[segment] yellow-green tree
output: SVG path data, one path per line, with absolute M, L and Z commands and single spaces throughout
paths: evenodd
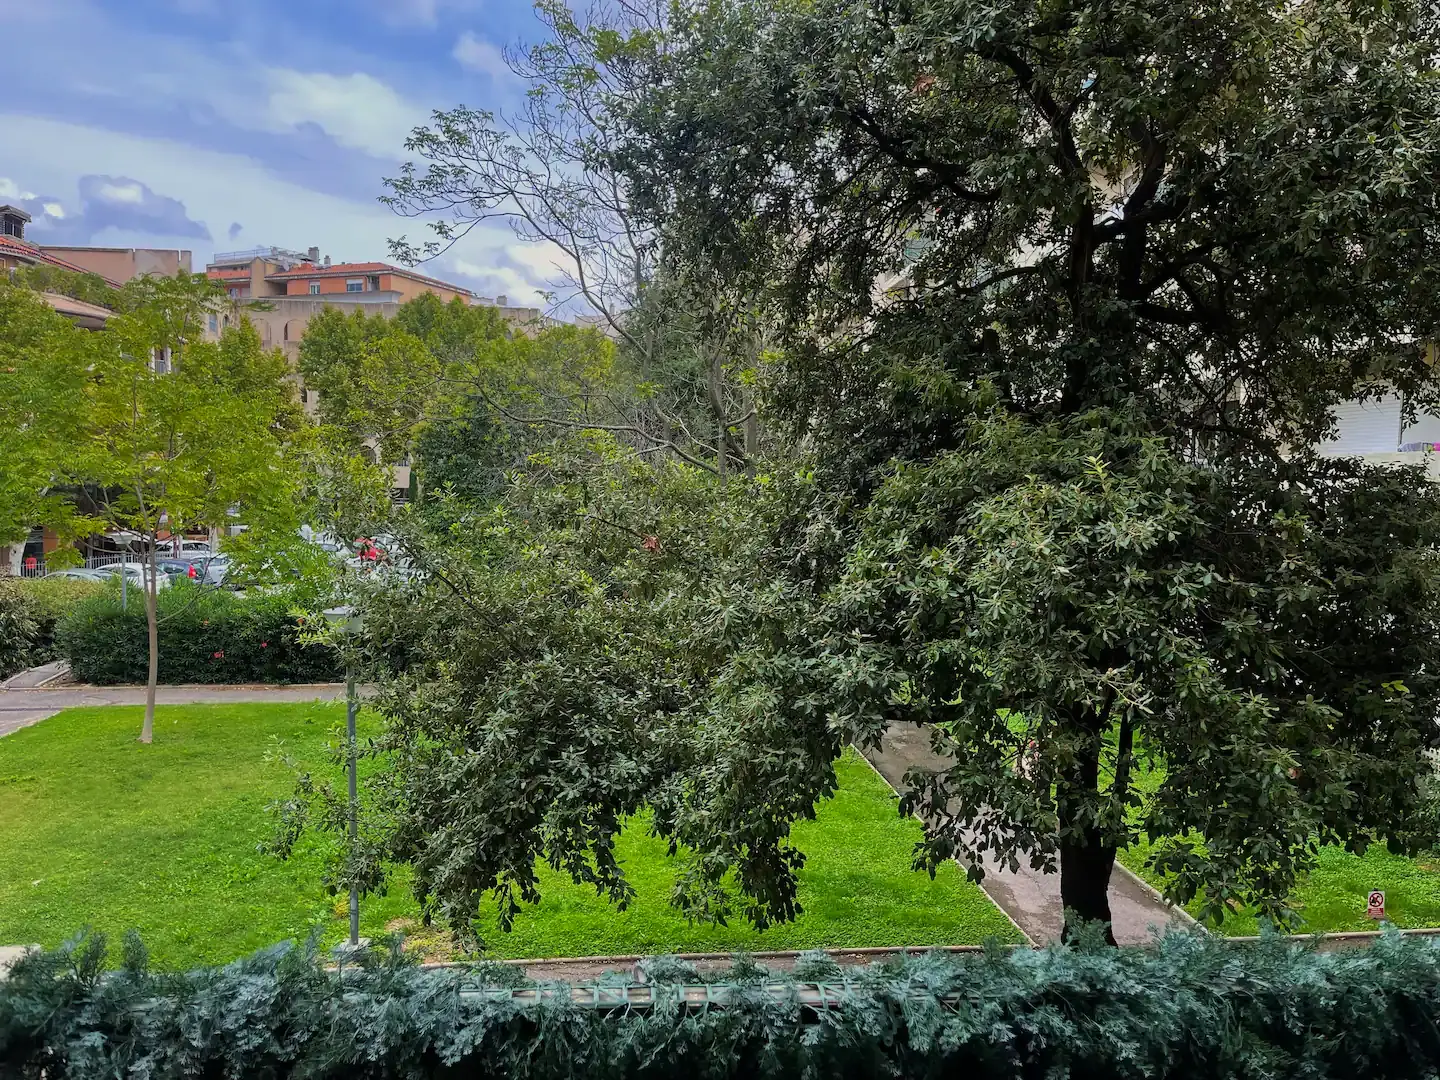
M 264 524 L 256 516 L 288 515 L 295 502 L 284 495 L 299 484 L 298 470 L 288 452 L 305 425 L 283 354 L 262 349 L 258 335 L 248 321 L 227 329 L 218 342 L 202 341 L 202 322 L 216 298 L 213 285 L 200 276 L 179 275 L 174 278 L 141 278 L 126 286 L 122 314 L 94 339 L 90 380 L 86 388 L 82 440 L 89 481 L 100 494 L 96 513 L 108 526 L 138 534 L 149 562 L 144 597 L 149 639 L 149 663 L 142 743 L 151 741 L 158 662 L 155 561 L 159 535 L 241 521 L 253 527 Z
M 86 522 L 64 490 L 80 470 L 81 431 L 92 346 L 91 335 L 57 313 L 32 290 L 0 282 L 0 463 L 0 549 L 9 553 L 1 570 L 16 571 L 24 541 L 33 527 L 45 525 L 64 535 L 83 530 Z

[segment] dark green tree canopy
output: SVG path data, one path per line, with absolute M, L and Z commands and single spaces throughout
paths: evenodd
M 1059 864 L 1063 901 L 1084 915 L 1109 918 L 1104 891 L 1116 847 L 1147 831 L 1178 900 L 1204 891 L 1216 917 L 1236 898 L 1284 918 L 1284 895 L 1319 843 L 1403 834 L 1435 719 L 1436 497 L 1419 474 L 1314 458 L 1336 402 L 1398 388 L 1410 410 L 1436 408 L 1437 303 L 1437 11 L 1419 4 L 905 0 L 741 2 L 682 5 L 653 64 L 655 87 L 632 104 L 626 166 L 640 203 L 661 222 L 669 260 L 773 297 L 786 316 L 787 354 L 772 372 L 771 410 L 813 465 L 814 488 L 776 537 L 847 657 L 880 674 L 870 705 L 830 695 L 833 713 L 861 719 L 855 736 L 872 740 L 894 719 L 930 723 L 955 764 L 939 777 L 915 777 L 915 802 L 931 821 L 926 861 L 957 853 Z
M 1281 444 L 1314 442 L 1328 423 L 1325 408 L 1382 374 L 1418 404 L 1436 401 L 1422 345 L 1438 332 L 1440 212 L 1433 195 L 1440 161 L 1437 11 L 1429 4 L 1152 2 L 1148 0 L 975 3 L 964 0 L 837 0 L 783 5 L 744 1 L 689 6 L 673 30 L 679 39 L 657 63 L 657 88 L 630 111 L 638 132 L 628 157 L 642 200 L 665 223 L 671 255 L 766 289 L 784 301 L 795 330 L 832 333 L 837 322 L 942 377 L 992 376 L 1014 410 L 1068 412 L 1134 395 L 1184 430 Z M 836 417 L 850 443 L 849 402 L 875 395 L 875 361 L 835 349 L 794 392 L 797 420 Z M 886 281 L 903 271 L 911 288 L 881 300 Z

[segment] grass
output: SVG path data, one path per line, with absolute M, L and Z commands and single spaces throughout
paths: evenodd
M 501 933 L 491 912 L 482 922 L 482 932 L 496 957 L 823 948 L 899 945 L 979 944 L 988 938 L 1017 943 L 1021 936 L 993 903 L 952 864 L 943 867 L 934 880 L 910 868 L 911 851 L 921 832 L 918 822 L 898 816 L 895 796 L 887 784 L 852 750 L 836 765 L 841 789 L 819 809 L 817 819 L 794 826 L 795 843 L 809 857 L 800 877 L 799 900 L 805 912 L 797 921 L 758 932 L 746 922 L 722 926 L 688 924 L 667 902 L 674 872 L 663 842 L 632 826 L 618 840 L 618 852 L 639 894 L 638 901 L 622 913 L 598 900 L 591 889 L 580 887 L 552 871 L 543 871 L 541 904 L 521 914 L 509 936 Z
M 1299 933 L 1328 933 L 1375 930 L 1379 925 L 1365 914 L 1367 899 L 1373 889 L 1385 891 L 1387 920 L 1404 929 L 1440 926 L 1440 864 L 1393 854 L 1382 844 L 1371 845 L 1362 858 L 1335 846 L 1321 847 L 1316 864 L 1291 895 L 1290 904 L 1300 917 Z M 1153 845 L 1143 840 L 1118 853 L 1119 861 L 1150 884 L 1163 890 L 1165 878 L 1144 866 Z M 1219 927 L 1212 928 L 1228 936 L 1251 936 L 1260 933 L 1260 921 L 1253 910 L 1239 910 L 1228 916 Z M 1137 789 L 1149 793 L 1160 785 L 1164 773 L 1158 767 L 1142 769 L 1135 777 Z M 1186 907 L 1197 918 L 1203 903 L 1198 899 Z
M 33 943 L 54 946 L 86 924 L 113 936 L 137 927 L 157 960 L 172 965 L 223 962 L 319 925 L 329 941 L 343 935 L 345 905 L 319 887 L 320 841 L 308 838 L 289 862 L 280 862 L 255 850 L 270 828 L 264 805 L 290 789 L 290 772 L 269 754 L 278 738 L 299 761 L 321 765 L 333 727 L 344 720 L 340 705 L 160 706 L 153 746 L 139 746 L 140 708 L 112 707 L 71 710 L 0 740 L 0 944 Z M 797 825 L 796 840 L 811 858 L 801 877 L 802 918 L 760 933 L 746 924 L 719 927 L 688 924 L 667 905 L 673 869 L 660 843 L 632 825 L 618 845 L 640 896 L 621 913 L 591 893 L 546 871 L 542 903 L 521 916 L 512 935 L 499 933 L 487 908 L 485 930 L 491 954 L 505 957 L 838 946 L 957 944 L 1019 940 L 1009 921 L 952 865 L 934 879 L 908 868 L 919 825 L 896 814 L 894 794 L 861 760 L 851 754 L 839 764 L 842 789 L 820 809 L 818 820 Z M 415 906 L 404 886 L 362 902 L 362 932 L 371 935 L 414 920 Z
M 1440 927 L 1440 865 L 1389 853 L 1382 844 L 1372 845 L 1362 858 L 1333 846 L 1322 847 L 1315 867 L 1297 887 L 1290 902 L 1303 921 L 1298 930 L 1303 933 L 1376 930 L 1377 923 L 1365 915 L 1367 897 L 1372 889 L 1385 891 L 1387 920 L 1404 928 Z M 1143 866 L 1149 847 L 1142 843 L 1119 853 L 1120 862 L 1159 888 L 1164 880 Z M 1255 913 L 1241 910 L 1226 918 L 1218 932 L 1232 936 L 1255 935 L 1261 931 Z M 1198 915 L 1201 904 L 1197 901 L 1188 906 L 1191 914 Z

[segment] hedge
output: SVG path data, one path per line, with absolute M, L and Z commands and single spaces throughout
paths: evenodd
M 92 938 L 22 960 L 0 987 L 0 1063 L 5 1074 L 32 1078 L 179 1077 L 505 1077 L 519 1080 L 884 1078 L 1327 1078 L 1434 1078 L 1440 1057 L 1440 952 L 1432 942 L 1390 935 L 1369 949 L 1324 954 L 1276 940 L 1245 946 L 1176 933 L 1147 949 L 1002 951 L 956 958 L 934 954 L 847 973 L 817 956 L 797 970 L 796 978 L 819 981 L 829 1008 L 803 1004 L 797 984 L 742 962 L 728 974 L 723 1006 L 683 1004 L 682 987 L 699 979 L 674 959 L 647 964 L 654 1008 L 621 1004 L 611 1008 L 581 1007 L 563 985 L 524 1001 L 503 986 L 514 982 L 513 969 L 421 970 L 392 951 L 335 973 L 310 949 L 277 947 L 222 968 L 170 975 L 148 971 L 139 941 L 127 938 L 124 969 L 106 976 L 103 942 Z
M 338 660 L 330 647 L 302 642 L 303 618 L 294 614 L 287 594 L 253 592 L 241 595 L 211 586 L 179 581 L 158 593 L 160 683 L 271 683 L 331 681 L 341 677 Z M 148 640 L 144 605 L 136 594 L 122 611 L 118 591 L 111 590 L 78 604 L 61 619 L 56 631 L 57 646 L 78 679 L 93 684 L 144 683 L 148 672 Z
M 101 583 L 62 577 L 31 579 L 0 577 L 0 680 L 29 667 L 56 659 L 55 634 L 58 621 L 73 607 L 82 601 L 103 594 L 107 586 Z

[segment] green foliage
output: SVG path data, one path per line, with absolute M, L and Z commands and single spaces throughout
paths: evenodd
M 83 426 L 85 419 L 88 375 L 93 361 L 93 336 L 57 313 L 31 291 L 0 280 L 0 459 L 5 463 L 0 472 L 0 545 L 23 540 L 35 525 L 49 525 L 64 537 L 83 533 L 90 524 L 62 488 L 84 474 Z
M 1143 830 L 1171 894 L 1219 919 L 1233 901 L 1284 921 L 1287 897 L 1322 843 L 1409 842 L 1424 746 L 1435 742 L 1438 497 L 1419 474 L 1315 457 L 1338 402 L 1399 390 L 1410 412 L 1440 408 L 1440 381 L 1427 359 L 1440 319 L 1434 250 L 1440 226 L 1431 177 L 1440 164 L 1440 85 L 1432 75 L 1440 18 L 1429 5 L 1093 2 L 770 3 L 678 4 L 661 37 L 634 34 L 626 49 L 649 76 L 646 90 L 608 103 L 627 126 L 622 170 L 678 272 L 761 292 L 785 318 L 767 403 L 804 476 L 774 520 L 772 570 L 813 608 L 826 662 L 863 677 L 815 686 L 814 710 L 862 740 L 898 719 L 930 724 L 954 765 L 935 777 L 915 777 L 912 805 L 929 818 L 926 861 L 975 850 L 1059 869 L 1065 907 L 1107 920 L 1106 883 L 1117 848 Z M 754 670 L 812 660 L 814 649 L 779 640 Z M 1166 780 L 1150 794 L 1129 783 L 1134 768 L 1162 763 Z M 793 788 L 803 791 L 816 762 L 793 761 Z
M 0 576 L 0 679 L 4 679 L 30 666 L 39 639 L 40 627 L 34 605 L 21 587 L 19 580 Z
M 288 593 L 251 591 L 242 596 L 222 589 L 180 581 L 156 594 L 160 650 L 160 683 L 271 683 L 335 681 L 339 673 L 337 658 L 327 646 L 303 642 L 304 617 L 294 613 L 294 600 Z M 56 646 L 79 680 L 97 684 L 144 683 L 147 675 L 148 650 L 145 608 L 137 595 L 123 611 L 118 590 L 111 589 L 77 605 L 62 618 L 56 630 Z
M 73 608 L 81 602 L 104 595 L 106 584 L 71 578 L 51 577 L 38 579 L 21 579 L 18 589 L 27 599 L 36 622 L 36 633 L 29 664 L 33 666 L 58 658 L 56 647 L 56 632 L 59 621 Z
M 492 889 L 505 921 L 539 896 L 538 858 L 618 903 L 629 902 L 633 888 L 613 846 L 625 819 L 649 806 L 657 833 L 686 852 L 675 870 L 674 903 L 693 918 L 723 922 L 743 915 L 761 928 L 796 915 L 796 872 L 804 863 L 789 826 L 835 790 L 834 759 L 844 750 L 843 728 L 815 709 L 817 683 L 855 677 L 817 660 L 769 665 L 763 654 L 781 640 L 806 649 L 813 629 L 787 589 L 764 580 L 761 484 L 718 485 L 691 467 L 646 465 L 607 438 L 587 434 L 537 455 L 496 506 L 450 507 L 435 528 L 418 518 L 396 538 L 416 570 L 413 579 L 363 595 L 368 654 L 376 664 L 386 731 L 370 750 L 383 759 L 366 845 L 345 873 L 364 888 L 382 883 L 386 861 L 409 865 L 417 893 L 463 935 Z M 334 808 L 321 801 L 320 820 L 335 821 Z
M 341 972 L 325 969 L 316 950 L 276 947 L 229 966 L 181 975 L 150 970 L 138 937 L 125 940 L 123 969 L 106 977 L 104 938 L 78 938 L 65 949 L 25 958 L 0 985 L 0 1060 L 22 1078 L 145 1075 L 161 1080 L 199 1075 L 417 1078 L 452 1072 L 525 1078 L 812 1077 L 901 1078 L 963 1074 L 987 1077 L 1371 1077 L 1381 1080 L 1430 1077 L 1440 1050 L 1434 1020 L 1440 1009 L 1440 953 L 1431 942 L 1390 936 L 1371 949 L 1319 954 L 1276 942 L 1243 948 L 1176 934 L 1155 948 L 1105 952 L 1055 949 L 958 957 L 931 955 L 830 975 L 824 987 L 833 1006 L 817 1012 L 801 1004 L 795 981 L 742 962 L 717 978 L 728 982 L 729 1003 L 692 1012 L 680 1004 L 688 972 L 675 963 L 651 963 L 654 1009 L 582 1009 L 565 992 L 527 1000 L 512 997 L 507 980 L 459 970 L 422 970 L 381 949 Z
M 521 449 L 528 441 L 510 425 L 503 425 L 481 401 L 475 401 L 470 408 L 455 416 L 434 420 L 422 427 L 417 437 L 413 460 L 432 489 L 447 488 L 465 503 L 493 502 L 504 489 L 509 471 L 523 464 Z
M 57 623 L 69 610 L 82 601 L 103 594 L 106 587 L 100 583 L 67 578 L 23 579 L 0 576 L 0 679 L 56 658 L 55 637 Z
M 71 271 L 55 266 L 42 264 L 14 269 L 11 280 L 14 284 L 39 292 L 55 293 L 114 310 L 121 308 L 124 302 L 122 293 L 106 283 L 102 276 L 95 273 Z

